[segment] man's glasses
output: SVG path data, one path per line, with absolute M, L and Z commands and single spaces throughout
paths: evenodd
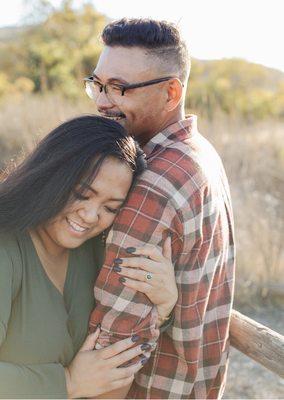
M 173 78 L 172 76 L 164 77 L 142 82 L 138 83 L 130 84 L 119 84 L 113 83 L 103 84 L 99 81 L 95 80 L 93 76 L 85 78 L 84 77 L 86 93 L 92 100 L 96 101 L 100 93 L 104 92 L 112 102 L 117 103 L 121 101 L 126 91 L 130 89 L 134 89 L 148 86 L 156 84 L 162 82 L 167 81 Z

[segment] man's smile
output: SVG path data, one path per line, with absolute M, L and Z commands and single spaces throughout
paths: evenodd
M 100 115 L 103 117 L 116 121 L 123 120 L 121 119 L 126 119 L 126 118 L 125 114 L 121 113 L 116 114 L 112 113 L 113 114 L 107 113 L 108 114 L 100 112 Z

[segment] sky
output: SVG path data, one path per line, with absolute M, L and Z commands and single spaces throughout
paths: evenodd
M 89 0 L 97 10 L 111 18 L 132 17 L 148 17 L 168 20 L 178 24 L 184 38 L 187 42 L 192 56 L 199 59 L 216 59 L 236 57 L 284 71 L 284 53 L 283 49 L 284 33 L 283 17 L 284 13 L 284 0 L 141 0 Z M 0 27 L 20 24 L 25 13 L 25 4 L 31 3 L 25 0 L 0 0 Z M 79 6 L 85 1 L 81 0 L 74 0 L 75 5 Z M 59 4 L 61 0 L 51 0 L 54 5 Z

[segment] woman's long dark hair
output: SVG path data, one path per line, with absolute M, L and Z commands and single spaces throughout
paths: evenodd
M 70 199 L 75 188 L 84 177 L 90 183 L 106 157 L 112 156 L 126 163 L 133 172 L 133 179 L 145 169 L 145 160 L 142 152 L 132 138 L 127 135 L 125 129 L 116 122 L 102 117 L 88 115 L 72 119 L 62 124 L 49 133 L 46 137 L 41 140 L 35 149 L 0 185 L 0 231 L 20 231 L 38 226 L 56 216 L 64 207 Z

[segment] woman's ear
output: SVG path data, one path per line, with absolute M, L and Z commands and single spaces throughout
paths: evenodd
M 168 94 L 166 107 L 167 111 L 171 111 L 175 109 L 180 103 L 182 98 L 183 90 L 183 86 L 181 82 L 178 78 L 172 78 L 168 83 L 168 87 L 167 92 Z

